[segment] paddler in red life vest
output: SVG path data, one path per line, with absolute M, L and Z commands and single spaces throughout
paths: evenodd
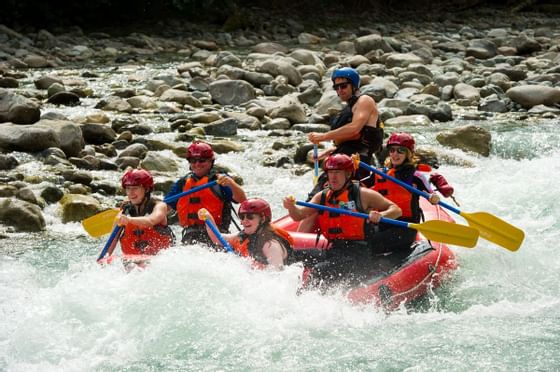
M 292 250 L 293 240 L 287 231 L 274 226 L 271 222 L 272 216 L 270 205 L 265 200 L 258 198 L 250 198 L 241 203 L 239 207 L 238 214 L 242 227 L 242 231 L 237 234 L 224 234 L 223 237 L 240 256 L 252 258 L 258 267 L 268 267 L 280 269 L 285 265 Z M 199 218 L 203 220 L 207 217 L 214 223 L 212 216 L 203 208 L 198 211 Z M 214 234 L 211 229 L 207 225 L 207 232 L 214 243 L 220 244 L 219 240 Z
M 161 250 L 170 247 L 174 242 L 174 235 L 167 223 L 167 205 L 163 202 L 151 197 L 151 193 L 154 189 L 154 181 L 152 176 L 146 169 L 128 169 L 121 179 L 121 185 L 126 192 L 127 198 L 122 207 L 122 211 L 117 217 L 117 224 L 124 227 L 124 231 L 119 239 L 123 255 L 155 255 Z M 113 244 L 109 249 L 109 256 L 113 253 L 118 239 L 115 239 Z
M 409 133 L 401 132 L 396 132 L 391 134 L 386 144 L 389 154 L 385 162 L 384 172 L 391 176 L 420 190 L 430 194 L 429 202 L 436 205 L 440 200 L 439 196 L 432 190 L 430 183 L 423 172 L 428 172 L 432 169 L 426 164 L 418 164 L 415 154 L 415 140 Z M 373 254 L 378 256 L 392 254 L 395 260 L 405 257 L 412 252 L 411 244 L 415 241 L 416 231 L 412 229 L 405 229 L 388 225 L 379 226 L 379 233 L 374 237 Z M 375 185 L 371 188 L 399 206 L 402 211 L 402 216 L 398 219 L 406 222 L 419 223 L 423 219 L 419 201 L 419 195 L 412 193 L 393 182 L 379 175 L 375 175 Z
M 169 197 L 202 185 L 217 179 L 219 185 L 207 188 L 181 198 L 177 201 L 169 203 L 169 207 L 177 211 L 179 222 L 183 228 L 182 239 L 183 244 L 190 244 L 198 242 L 211 243 L 205 230 L 204 221 L 199 219 L 197 213 L 200 208 L 207 209 L 216 222 L 217 226 L 221 232 L 228 232 L 231 221 L 232 202 L 239 203 L 246 199 L 245 192 L 229 175 L 216 173 L 213 168 L 215 160 L 214 152 L 211 146 L 205 142 L 195 141 L 187 148 L 186 157 L 190 165 L 191 172 L 177 181 L 165 197 Z
M 361 281 L 369 274 L 371 262 L 371 251 L 368 243 L 374 233 L 374 226 L 379 223 L 381 217 L 394 219 L 401 215 L 401 211 L 398 206 L 375 191 L 361 186 L 352 180 L 355 168 L 353 160 L 345 154 L 335 154 L 328 157 L 322 166 L 328 177 L 328 187 L 312 197 L 311 203 L 350 210 L 369 214 L 369 220 L 332 212 L 320 211 L 314 208 L 296 206 L 290 196 L 283 199 L 283 205 L 288 211 L 291 218 L 297 221 L 314 216 L 318 219 L 320 231 L 332 244 L 332 248 L 326 251 L 326 261 L 315 266 L 312 274 L 314 284 L 331 284 L 341 279 L 349 284 Z
M 320 161 L 329 155 L 339 153 L 351 156 L 357 152 L 360 156 L 360 160 L 370 165 L 374 161 L 373 155 L 382 149 L 383 139 L 383 124 L 380 120 L 375 100 L 369 96 L 360 94 L 360 76 L 355 69 L 348 67 L 336 68 L 331 75 L 333 87 L 341 101 L 345 102 L 346 106 L 342 110 L 331 122 L 331 130 L 325 133 L 312 132 L 308 134 L 309 141 L 315 144 L 325 141 L 334 141 L 335 147 L 321 152 L 318 157 Z M 362 169 L 357 169 L 353 177 L 357 180 L 367 177 L 368 172 Z M 322 175 L 318 182 L 319 187 L 313 190 L 311 196 L 321 190 L 323 184 L 326 180 L 326 176 Z

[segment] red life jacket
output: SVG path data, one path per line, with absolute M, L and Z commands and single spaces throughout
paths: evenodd
M 269 264 L 265 255 L 264 255 L 262 246 L 258 247 L 256 245 L 256 239 L 258 232 L 256 234 L 250 235 L 239 233 L 231 243 L 232 248 L 242 257 L 250 257 L 259 264 L 265 265 Z M 286 249 L 287 255 L 283 263 L 287 265 L 288 258 L 293 246 L 293 239 L 289 233 L 285 230 L 277 227 L 272 224 L 270 224 L 275 239 Z
M 413 194 L 401 186 L 394 182 L 376 174 L 375 185 L 371 188 L 397 205 L 402 211 L 402 217 L 406 218 L 410 218 L 413 216 L 412 209 Z M 395 168 L 391 168 L 385 173 L 390 176 L 396 178 L 396 172 Z
M 207 188 L 181 198 L 177 202 L 177 210 L 180 226 L 187 227 L 198 225 L 202 228 L 204 227 L 204 222 L 198 218 L 198 210 L 203 207 L 207 209 L 214 219 L 220 231 L 228 231 L 231 220 L 231 203 L 226 200 L 219 186 L 215 186 Z M 202 185 L 203 185 L 218 178 L 212 171 L 208 176 L 204 176 L 200 178 L 191 173 L 184 178 L 183 192 Z
M 125 226 L 123 234 L 120 239 L 121 248 L 123 255 L 131 254 L 136 255 L 144 254 L 149 255 L 155 255 L 161 250 L 170 247 L 174 242 L 174 235 L 169 226 L 159 224 L 152 227 L 142 227 L 130 223 Z M 132 217 L 142 216 L 151 214 L 157 202 L 150 198 L 146 203 L 143 214 L 137 214 L 136 209 L 131 203 L 125 204 L 123 210 Z
M 362 218 L 350 216 L 333 212 L 329 212 L 319 211 L 318 221 L 321 233 L 329 240 L 364 240 L 366 237 L 366 220 Z M 361 212 L 365 212 L 362 207 L 360 196 L 360 188 L 359 184 L 355 182 L 351 182 L 348 187 L 337 195 L 330 189 L 326 189 L 322 192 L 320 204 L 335 208 L 341 208 L 353 211 Z

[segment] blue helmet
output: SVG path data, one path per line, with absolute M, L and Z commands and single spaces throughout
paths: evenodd
M 335 70 L 332 74 L 331 78 L 334 84 L 335 79 L 338 78 L 345 78 L 349 80 L 352 84 L 355 89 L 359 88 L 360 84 L 360 77 L 358 73 L 355 69 L 348 67 L 343 67 Z

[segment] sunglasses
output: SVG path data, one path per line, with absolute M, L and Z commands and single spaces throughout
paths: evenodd
M 390 153 L 394 153 L 395 151 L 399 153 L 400 154 L 406 154 L 407 152 L 407 148 L 405 147 L 390 147 L 389 151 Z
M 200 158 L 190 158 L 192 159 L 188 159 L 189 163 L 193 164 L 196 163 L 204 163 L 208 161 L 208 159 Z
M 246 217 L 249 220 L 254 220 L 256 218 L 257 214 L 251 213 L 239 213 L 239 217 L 240 221 L 243 221 Z
M 341 89 L 345 89 L 351 84 L 347 82 L 344 83 L 342 83 L 334 84 L 333 87 L 334 90 L 337 91 Z

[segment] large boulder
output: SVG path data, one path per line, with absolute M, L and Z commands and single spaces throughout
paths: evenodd
M 20 125 L 9 123 L 0 125 L 0 149 L 7 151 L 39 152 L 52 147 L 60 148 L 68 156 L 77 156 L 84 147 L 85 144 L 79 126 L 72 122 L 63 120 L 42 120 L 32 125 Z
M 209 86 L 209 91 L 212 97 L 212 100 L 222 105 L 239 105 L 248 101 L 256 97 L 255 89 L 251 84 L 243 80 L 219 80 L 211 83 Z
M 506 95 L 513 101 L 519 104 L 525 108 L 530 108 L 539 105 L 551 105 L 560 103 L 560 89 L 541 85 L 523 85 L 521 86 L 517 86 L 507 90 Z
M 29 232 L 36 232 L 44 230 L 46 225 L 45 220 L 39 207 L 31 203 L 20 200 L 8 198 L 0 198 L 0 222 L 6 225 L 13 226 L 16 231 Z
M 455 128 L 451 130 L 439 133 L 436 137 L 436 140 L 442 145 L 460 149 L 464 151 L 471 151 L 489 157 L 491 145 L 491 134 L 484 128 L 474 125 L 467 125 L 461 127 Z
M 61 219 L 63 223 L 72 222 L 79 222 L 97 213 L 101 212 L 101 204 L 95 198 L 86 195 L 72 194 L 66 194 L 59 200 Z
M 5 122 L 11 122 L 17 124 L 31 124 L 37 122 L 40 118 L 40 110 L 37 104 L 31 100 L 23 96 L 14 93 L 5 89 L 0 89 L 0 123 Z

